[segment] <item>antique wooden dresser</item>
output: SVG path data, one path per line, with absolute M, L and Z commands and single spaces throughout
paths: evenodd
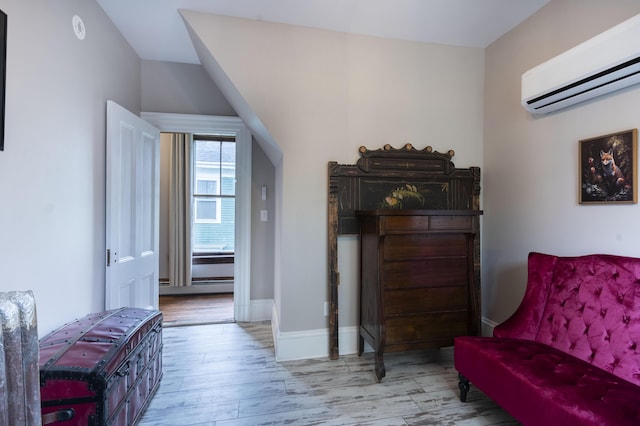
M 434 348 L 453 345 L 453 337 L 461 335 L 477 335 L 479 330 L 480 300 L 474 267 L 474 249 L 479 230 L 479 210 L 386 210 L 362 210 L 355 212 L 360 221 L 360 304 L 359 355 L 364 351 L 364 342 L 369 343 L 375 351 L 375 371 L 378 382 L 385 376 L 383 353 L 387 352 Z
M 361 237 L 362 289 L 358 326 L 360 331 L 359 352 L 363 351 L 364 339 L 376 350 L 376 374 L 378 381 L 385 375 L 383 352 L 436 347 L 452 344 L 455 336 L 461 334 L 478 335 L 480 310 L 480 189 L 481 172 L 479 167 L 456 168 L 452 160 L 455 154 L 453 149 L 441 154 L 429 146 L 419 150 L 409 143 L 397 149 L 388 144 L 378 150 L 370 150 L 363 146 L 359 148 L 360 157 L 355 164 L 328 163 L 328 222 L 329 352 L 331 360 L 339 357 L 339 328 L 338 287 L 340 283 L 340 272 L 338 268 L 338 237 L 344 235 L 357 235 Z

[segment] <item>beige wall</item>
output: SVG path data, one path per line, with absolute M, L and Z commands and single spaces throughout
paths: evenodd
M 276 171 L 276 182 L 281 183 L 279 201 L 276 207 L 276 269 L 275 296 L 280 330 L 284 332 L 327 328 L 327 318 L 323 316 L 323 305 L 327 298 L 327 164 L 331 159 L 343 163 L 355 163 L 360 145 L 375 149 L 388 143 L 398 148 L 409 142 L 419 149 L 429 145 L 441 153 L 453 148 L 457 154 L 453 161 L 459 168 L 482 164 L 482 127 L 484 50 L 390 40 L 202 14 L 184 13 L 185 20 L 208 53 L 200 58 L 204 62 L 219 66 L 217 84 L 230 84 L 247 104 L 282 151 L 282 160 Z M 343 274 L 341 282 L 341 326 L 354 326 L 357 301 L 352 297 L 356 283 L 356 274 Z M 242 117 L 243 106 L 237 107 L 233 97 L 226 96 Z M 351 253 L 341 253 L 341 262 L 352 259 Z M 342 244 L 354 250 L 354 244 Z M 230 88 L 220 87 L 223 93 Z M 256 120 L 246 119 L 249 125 Z
M 274 298 L 274 258 L 275 236 L 274 216 L 275 212 L 275 169 L 258 144 L 253 141 L 252 154 L 252 183 L 251 188 L 252 192 L 251 201 L 252 208 L 251 223 L 251 261 L 250 296 L 251 300 L 268 300 Z M 268 221 L 260 221 L 260 210 L 267 210 Z M 266 186 L 266 200 L 262 199 L 262 185 Z
M 520 78 L 525 71 L 640 12 L 640 2 L 633 0 L 600 1 L 596 0 L 553 0 L 536 14 L 486 49 L 483 192 L 484 196 L 483 239 L 483 314 L 492 321 L 501 322 L 513 312 L 521 300 L 526 282 L 526 262 L 528 251 L 538 251 L 561 255 L 577 255 L 589 253 L 606 253 L 640 256 L 639 205 L 603 206 L 583 206 L 578 204 L 578 140 L 628 129 L 640 127 L 640 90 L 638 86 L 543 116 L 532 116 L 520 106 Z
M 75 0 L 0 0 L 0 7 L 8 16 L 7 73 L 5 151 L 0 153 L 0 291 L 33 290 L 36 298 L 39 331 L 41 335 L 66 322 L 90 312 L 104 310 L 105 224 L 105 134 L 106 100 L 113 100 L 133 112 L 140 113 L 140 60 L 95 1 Z M 86 37 L 82 42 L 76 38 L 72 29 L 73 14 L 82 16 L 86 29 Z

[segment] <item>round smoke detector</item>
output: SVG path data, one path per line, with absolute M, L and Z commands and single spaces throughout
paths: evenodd
M 76 36 L 79 40 L 84 40 L 86 33 L 86 29 L 83 21 L 81 17 L 77 15 L 74 15 L 72 19 L 72 24 L 74 32 Z

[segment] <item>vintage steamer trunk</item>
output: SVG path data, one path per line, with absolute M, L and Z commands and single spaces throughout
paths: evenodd
M 66 324 L 40 340 L 40 385 L 43 422 L 66 419 L 58 424 L 89 425 L 132 425 L 138 421 L 158 387 L 162 376 L 162 315 L 160 311 L 129 308 L 122 308 L 93 314 Z

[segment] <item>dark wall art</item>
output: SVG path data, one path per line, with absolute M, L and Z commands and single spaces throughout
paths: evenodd
M 5 118 L 5 103 L 6 81 L 6 53 L 7 31 L 7 16 L 4 12 L 0 10 L 0 151 L 4 151 Z
M 579 141 L 579 204 L 612 203 L 637 203 L 637 128 Z

